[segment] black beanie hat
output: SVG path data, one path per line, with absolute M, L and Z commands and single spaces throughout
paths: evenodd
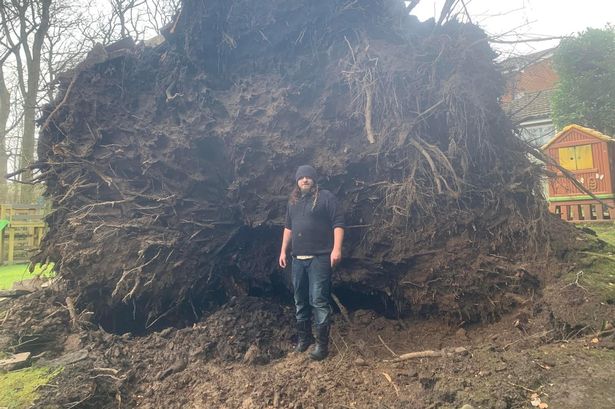
M 317 173 L 315 169 L 311 166 L 309 165 L 302 165 L 298 167 L 298 168 L 295 175 L 295 180 L 297 181 L 302 178 L 304 177 L 308 177 L 310 178 L 316 182 L 317 180 Z

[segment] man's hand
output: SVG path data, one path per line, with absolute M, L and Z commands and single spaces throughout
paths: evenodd
M 335 249 L 332 250 L 330 258 L 331 263 L 331 267 L 334 268 L 337 266 L 342 259 L 342 255 L 341 250 Z
M 287 265 L 287 257 L 286 252 L 281 252 L 279 258 L 279 266 L 284 269 Z
M 283 232 L 283 236 L 282 245 L 280 251 L 279 260 L 278 262 L 280 267 L 284 269 L 287 265 L 287 253 L 288 247 L 292 239 L 292 232 L 289 228 L 285 228 Z

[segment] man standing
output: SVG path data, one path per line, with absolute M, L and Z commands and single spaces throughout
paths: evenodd
M 316 346 L 309 356 L 316 361 L 327 358 L 331 315 L 330 296 L 332 270 L 341 260 L 342 256 L 341 252 L 344 234 L 344 218 L 335 196 L 328 190 L 319 189 L 316 171 L 311 165 L 301 165 L 297 170 L 295 177 L 296 185 L 290 197 L 287 210 L 281 250 L 278 264 L 284 269 L 287 264 L 287 250 L 292 241 L 292 278 L 296 311 L 298 341 L 295 351 L 304 353 L 313 341 L 311 319 L 313 311 L 317 333 Z

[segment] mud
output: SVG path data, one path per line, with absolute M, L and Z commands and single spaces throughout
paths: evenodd
M 603 409 L 612 408 L 615 347 L 613 332 L 597 335 L 595 330 L 568 333 L 563 338 L 550 321 L 551 311 L 530 301 L 524 307 L 493 324 L 453 325 L 437 320 L 388 319 L 371 310 L 351 310 L 350 323 L 336 314 L 330 345 L 332 355 L 322 363 L 312 362 L 307 355 L 293 352 L 292 309 L 261 298 L 240 297 L 191 327 L 176 330 L 171 328 L 142 337 L 109 334 L 99 329 L 67 331 L 68 321 L 59 308 L 56 315 L 64 318 L 66 328 L 47 327 L 49 338 L 56 341 L 56 347 L 37 359 L 41 364 L 62 366 L 64 370 L 43 393 L 35 407 L 56 408 L 71 406 L 86 408 L 114 408 L 121 407 L 160 408 L 459 408 L 466 403 L 478 408 L 529 408 L 534 393 L 551 407 L 564 408 L 590 407 Z M 415 359 L 397 363 L 385 362 L 404 352 L 463 347 L 469 352 L 450 356 Z M 6 324 L 1 331 L 6 336 Z
M 50 228 L 37 259 L 52 259 L 80 308 L 94 312 L 96 321 L 112 332 L 137 331 L 143 334 L 169 326 L 192 325 L 204 313 L 236 296 L 283 293 L 288 289 L 287 274 L 276 267 L 286 202 L 293 185 L 292 176 L 298 164 L 311 163 L 320 171 L 320 186 L 339 196 L 348 222 L 343 257 L 335 282 L 341 293 L 381 298 L 389 316 L 430 315 L 471 322 L 496 319 L 511 309 L 515 299 L 539 288 L 540 272 L 522 266 L 529 261 L 546 262 L 547 216 L 540 183 L 540 167 L 527 159 L 526 147 L 515 137 L 512 126 L 497 103 L 504 83 L 492 60 L 496 58 L 480 28 L 452 20 L 444 24 L 420 22 L 405 12 L 402 1 L 388 0 L 348 2 L 344 0 L 292 1 L 186 1 L 164 43 L 154 48 L 124 42 L 108 47 L 104 58 L 83 66 L 62 82 L 57 101 L 44 111 L 38 152 L 40 176 L 55 210 L 48 218 Z

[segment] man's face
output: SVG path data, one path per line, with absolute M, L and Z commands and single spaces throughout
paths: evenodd
M 308 177 L 301 177 L 297 182 L 298 186 L 302 193 L 306 193 L 310 191 L 314 185 L 314 180 Z

